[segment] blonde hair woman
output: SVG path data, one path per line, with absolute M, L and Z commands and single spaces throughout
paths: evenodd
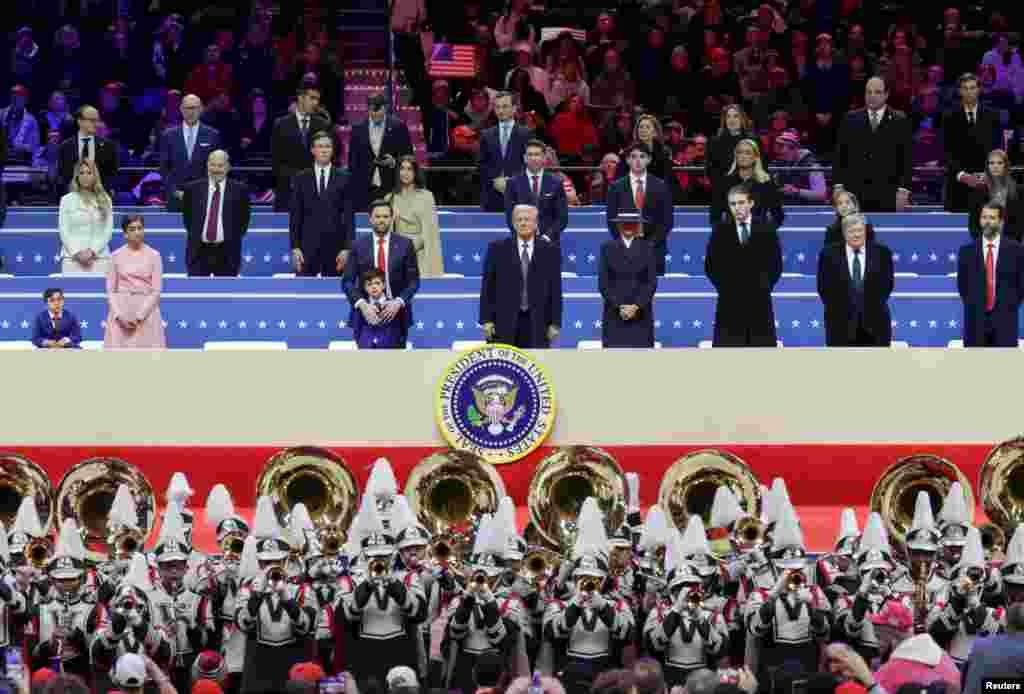
M 655 115 L 645 112 L 636 119 L 633 134 L 633 142 L 640 142 L 646 145 L 651 151 L 651 159 L 647 169 L 649 173 L 666 182 L 671 188 L 672 158 L 671 153 L 664 143 L 662 126 Z M 616 178 L 625 177 L 629 172 L 628 161 L 628 144 L 627 148 L 620 152 L 620 162 L 616 172 Z
M 61 241 L 61 268 L 63 273 L 85 272 L 106 274 L 110 268 L 110 252 L 109 245 L 113 232 L 112 201 L 102 184 L 98 169 L 92 160 L 84 159 L 75 164 L 69 192 L 61 198 L 59 210 L 58 225 Z
M 710 221 L 713 226 L 723 221 L 728 210 L 727 192 L 735 186 L 743 185 L 750 192 L 754 205 L 752 213 L 754 222 L 768 222 L 780 228 L 784 220 L 783 200 L 780 188 L 764 168 L 758 143 L 752 139 L 741 139 L 735 147 L 733 162 L 726 175 L 717 182 L 714 188 L 710 216 Z

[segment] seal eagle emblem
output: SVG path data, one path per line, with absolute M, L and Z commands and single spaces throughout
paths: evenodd
M 509 463 L 522 458 L 539 446 L 549 434 L 554 422 L 555 410 L 554 392 L 547 374 L 528 354 L 512 346 L 488 344 L 460 354 L 445 372 L 439 384 L 437 402 L 437 419 L 442 435 L 451 447 L 472 452 L 493 464 Z

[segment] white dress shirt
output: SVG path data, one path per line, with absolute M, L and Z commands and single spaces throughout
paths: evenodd
M 194 153 L 194 149 L 198 142 L 198 136 L 199 124 L 198 121 L 195 125 L 191 126 L 184 122 L 182 124 L 182 132 L 186 149 L 187 150 L 190 161 Z M 189 145 L 190 141 L 192 145 L 192 151 L 189 151 Z
M 736 221 L 736 231 L 737 237 L 742 245 L 744 238 L 743 240 L 742 226 L 745 224 L 747 228 L 748 242 L 752 236 L 752 219 L 749 219 L 744 222 Z
M 311 118 L 309 114 L 302 113 L 296 109 L 294 112 L 295 114 L 300 132 L 301 133 L 303 125 L 303 119 L 306 119 L 307 127 L 311 127 Z M 309 135 L 313 133 L 306 133 Z
M 226 191 L 226 180 L 216 184 L 211 178 L 208 183 L 208 196 L 206 208 L 208 214 L 213 201 L 213 196 L 217 186 L 220 186 L 221 193 L 218 208 L 216 211 L 217 223 L 216 228 L 215 243 L 223 243 L 225 239 L 223 224 L 223 208 Z M 208 217 L 204 217 L 203 227 L 201 231 L 202 241 L 206 243 L 206 235 L 208 222 Z
M 973 123 L 977 125 L 977 111 L 978 109 L 977 104 L 972 108 L 963 107 L 963 112 L 968 125 L 970 125 L 973 118 Z M 964 171 L 959 171 L 957 175 L 958 182 L 968 172 Z
M 331 165 L 323 166 L 314 163 L 315 183 L 315 189 L 320 194 L 324 193 L 321 189 L 321 173 L 323 173 L 324 188 L 329 187 L 331 176 Z
M 645 197 L 647 193 L 647 182 L 646 180 L 647 176 L 646 171 L 641 175 L 637 176 L 630 173 L 631 188 L 634 201 L 635 201 L 638 188 L 638 181 L 642 181 Z
M 633 238 L 627 238 L 624 236 L 620 236 L 621 239 L 627 250 L 628 249 L 630 248 L 633 241 Z
M 91 160 L 95 160 L 96 136 L 84 136 L 79 133 L 77 140 L 77 151 L 79 156 L 80 156 L 85 139 L 89 139 L 88 148 L 88 154 L 87 158 Z
M 369 142 L 375 157 L 379 157 L 385 131 L 385 122 L 382 121 L 378 124 L 371 120 L 368 123 Z M 380 168 L 373 165 L 373 175 L 371 180 L 371 184 L 378 187 L 381 186 Z
M 852 280 L 854 274 L 853 271 L 853 264 L 856 252 L 852 247 L 847 244 L 846 247 L 846 252 L 849 276 Z M 860 253 L 861 275 L 862 282 L 866 276 L 866 259 L 867 255 L 866 250 L 866 244 L 859 249 Z
M 998 258 L 1001 238 L 1001 234 L 998 235 L 990 241 L 982 235 L 980 238 L 981 242 L 982 258 L 982 264 L 985 265 L 987 256 L 989 249 L 987 244 L 992 243 L 993 265 L 993 271 L 994 277 L 998 267 Z
M 869 121 L 869 125 L 872 121 L 874 116 L 877 114 L 877 120 L 879 127 L 884 120 L 887 108 L 884 104 L 881 108 L 875 111 L 868 109 Z
M 527 256 L 532 264 L 532 257 L 534 253 L 534 243 L 536 236 L 527 241 L 517 238 L 518 247 L 517 250 L 517 255 L 520 259 L 520 263 L 524 246 L 526 247 Z
M 535 174 L 528 169 L 524 171 L 527 176 L 531 194 L 533 190 L 533 181 L 535 177 L 537 180 L 537 190 L 539 195 L 543 188 L 543 180 L 544 170 L 543 168 Z

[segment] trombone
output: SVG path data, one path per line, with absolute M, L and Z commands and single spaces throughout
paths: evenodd
M 374 581 L 381 582 L 390 577 L 390 560 L 378 557 L 371 560 L 368 565 L 367 572 L 370 579 Z

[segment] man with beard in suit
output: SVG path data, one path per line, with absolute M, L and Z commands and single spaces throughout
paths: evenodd
M 960 108 L 943 116 L 942 129 L 946 165 L 945 198 L 945 210 L 951 212 L 967 212 L 972 190 L 986 188 L 985 174 L 989 153 L 999 147 L 1001 136 L 1000 118 L 998 112 L 982 107 L 979 102 L 980 82 L 976 75 L 967 73 L 959 78 Z
M 294 113 L 289 113 L 277 119 L 274 124 L 271 141 L 272 170 L 276 182 L 275 187 L 274 212 L 284 212 L 290 210 L 291 184 L 292 180 L 297 173 L 312 166 L 312 159 L 309 139 L 314 133 L 330 130 L 330 122 L 319 113 L 320 89 L 314 81 L 305 80 L 299 84 Z
M 782 273 L 782 248 L 775 226 L 768 222 L 754 222 L 751 213 L 754 204 L 751 195 L 744 186 L 736 186 L 727 193 L 731 219 L 716 225 L 706 246 L 705 273 L 718 292 L 713 341 L 713 347 L 776 347 L 776 335 L 771 292 Z
M 881 244 L 867 242 L 866 220 L 862 215 L 854 213 L 842 219 L 844 243 L 829 245 L 820 252 L 818 260 L 817 282 L 818 292 L 824 306 L 826 341 L 827 346 L 890 346 L 892 331 L 888 300 L 894 285 L 894 272 L 891 249 Z
M 410 134 L 404 123 L 396 118 L 388 117 L 386 111 L 387 101 L 384 95 L 373 95 L 367 99 L 368 121 L 353 126 L 350 140 L 348 169 L 352 182 L 352 197 L 354 210 L 360 212 L 366 209 L 368 201 L 379 199 L 395 189 L 398 161 L 402 156 L 414 154 Z
M 343 270 L 354 239 L 355 227 L 348 182 L 348 173 L 332 165 L 334 139 L 326 132 L 313 134 L 311 147 L 315 166 L 298 174 L 293 181 L 289 228 L 293 262 L 297 275 L 304 276 L 338 277 Z
M 887 106 L 888 91 L 881 77 L 873 77 L 865 84 L 865 108 L 848 113 L 841 124 L 833 173 L 835 186 L 851 191 L 858 197 L 864 212 L 903 210 L 909 206 L 912 175 L 912 129 L 910 121 L 904 113 Z
M 547 348 L 559 337 L 562 314 L 561 260 L 557 247 L 545 240 L 537 237 L 538 223 L 538 212 L 536 207 L 520 204 L 513 211 L 514 236 L 490 242 L 484 262 L 484 273 L 480 293 L 480 324 L 488 341 L 530 349 Z

